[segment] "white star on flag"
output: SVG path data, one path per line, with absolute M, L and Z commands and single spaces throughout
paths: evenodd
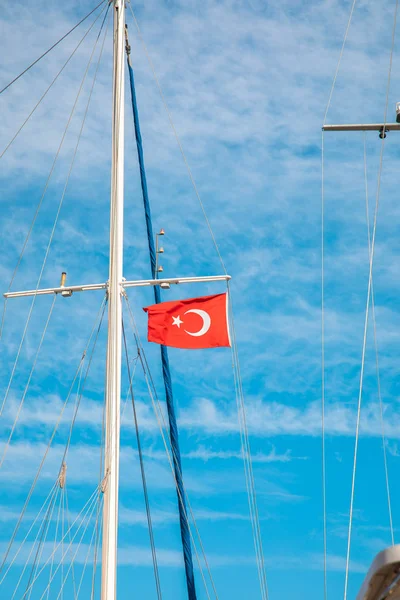
M 179 314 L 178 317 L 172 317 L 173 321 L 172 325 L 176 325 L 179 329 L 180 327 L 180 326 L 183 322 L 180 318 Z

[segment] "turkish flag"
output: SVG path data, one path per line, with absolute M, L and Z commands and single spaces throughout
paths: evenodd
M 148 315 L 148 341 L 172 347 L 187 349 L 199 349 L 217 347 L 230 347 L 230 342 L 227 313 L 228 295 L 225 293 L 221 294 L 181 300 L 165 302 L 149 306 L 143 309 Z

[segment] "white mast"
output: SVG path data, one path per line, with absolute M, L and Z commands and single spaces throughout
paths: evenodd
M 122 337 L 122 301 L 123 231 L 124 177 L 124 55 L 125 9 L 124 0 L 114 0 L 113 55 L 113 106 L 111 194 L 109 275 L 107 365 L 106 382 L 106 420 L 105 465 L 103 527 L 101 600 L 116 600 L 117 544 L 118 522 L 119 456 L 120 434 L 121 349 Z
M 101 600 L 116 600 L 117 586 L 117 553 L 120 429 L 121 363 L 122 337 L 122 283 L 127 287 L 136 287 L 160 285 L 166 287 L 175 284 L 229 280 L 229 275 L 203 277 L 183 277 L 179 278 L 123 281 L 123 216 L 124 194 L 124 104 L 125 0 L 112 0 L 114 13 L 113 36 L 113 104 L 112 137 L 111 199 L 110 222 L 109 277 L 108 283 L 89 284 L 66 286 L 65 272 L 58 287 L 4 293 L 5 298 L 59 294 L 67 298 L 75 292 L 108 289 L 108 331 L 106 377 L 106 429 L 104 463 L 104 477 L 102 488 L 104 496 L 102 556 Z

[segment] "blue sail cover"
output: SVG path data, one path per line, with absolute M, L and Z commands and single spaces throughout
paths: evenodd
M 160 345 L 162 363 L 162 367 L 170 431 L 170 438 L 177 489 L 181 537 L 183 550 L 188 596 L 189 600 L 197 600 L 194 577 L 191 545 L 182 475 L 181 458 L 179 444 L 179 437 L 174 405 L 172 385 L 167 348 Z M 143 150 L 134 80 L 134 74 L 128 52 L 128 66 L 132 103 L 138 158 L 140 169 L 141 184 L 145 215 L 152 275 L 156 278 L 156 256 L 149 198 L 148 193 Z M 161 295 L 159 286 L 153 286 L 154 291 L 155 303 L 161 303 Z

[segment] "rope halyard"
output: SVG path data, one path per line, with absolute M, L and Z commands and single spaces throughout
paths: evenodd
M 85 362 L 88 350 L 92 342 L 96 329 L 100 326 L 103 319 L 106 303 L 106 298 L 103 298 L 100 308 L 96 316 L 94 325 L 90 333 L 89 337 L 70 386 L 49 440 L 24 504 L 3 557 L 0 567 L 0 575 L 7 564 L 8 558 L 27 509 L 51 447 L 54 439 L 64 415 L 65 411 L 74 388 Z M 0 581 L 0 586 L 2 585 L 6 577 L 19 554 L 28 537 L 26 536 L 19 546 L 12 559 L 9 563 Z M 27 533 L 30 534 L 33 524 Z M 62 459 L 65 459 L 66 453 Z M 93 347 L 92 353 L 95 351 Z M 34 520 L 34 524 L 38 517 Z
M 325 193 L 324 162 L 324 131 L 322 131 L 321 150 L 321 435 L 322 487 L 323 528 L 323 580 L 324 600 L 328 599 L 327 570 L 327 519 L 326 496 L 326 459 L 325 436 Z
M 359 434 L 361 409 L 363 386 L 365 358 L 369 312 L 371 297 L 373 266 L 375 247 L 377 220 L 379 205 L 382 170 L 383 166 L 383 159 L 385 143 L 385 135 L 382 136 L 376 196 L 372 236 L 369 255 L 369 270 L 367 294 L 362 351 L 359 389 L 357 411 L 356 428 L 354 450 L 353 467 L 350 504 L 348 533 L 344 590 L 344 600 L 347 600 L 351 542 L 354 500 L 355 484 L 357 461 Z M 388 72 L 386 95 L 384 114 L 384 127 L 387 121 L 387 115 L 389 96 L 393 57 L 399 0 L 396 0 L 392 32 L 392 39 Z
M 227 275 L 227 271 L 214 233 L 208 216 L 206 211 L 185 153 L 183 147 L 182 143 L 177 131 L 167 102 L 158 77 L 152 60 L 142 34 L 139 24 L 132 8 L 131 3 L 129 3 L 128 6 L 131 12 L 140 39 L 149 65 L 164 107 L 171 127 L 187 171 L 189 178 L 202 212 L 211 238 L 219 260 L 225 275 Z
M 63 549 L 64 541 L 69 533 L 69 529 L 62 535 L 62 539 L 55 548 L 54 553 L 61 547 L 62 549 L 60 562 L 54 571 L 52 577 L 39 600 L 43 600 L 51 583 L 54 579 L 59 570 L 63 566 L 65 558 L 66 558 L 79 531 L 81 530 L 87 518 L 87 521 L 80 539 L 77 544 L 77 548 L 68 570 L 66 577 L 64 577 L 60 592 L 56 599 L 57 600 L 62 592 L 67 577 L 72 567 L 75 558 L 83 539 L 100 496 L 98 485 L 87 502 L 75 519 L 71 527 L 77 523 L 79 524 L 69 544 L 67 545 L 66 550 Z M 53 556 L 53 552 L 43 564 L 43 565 L 27 589 L 25 594 L 31 590 L 33 586 L 47 566 Z M 20 599 L 23 600 L 24 596 Z
M 76 598 L 80 598 L 79 597 L 80 592 L 84 578 L 92 547 L 93 544 L 96 544 L 97 540 L 98 530 L 99 524 L 101 521 L 101 510 L 97 510 L 96 518 L 89 546 L 87 552 L 81 576 L 76 594 Z M 101 509 L 101 499 L 98 503 L 98 508 Z
M 90 92 L 74 151 L 69 170 L 62 194 L 60 199 L 42 264 L 36 286 L 36 290 L 38 290 L 42 279 L 58 221 L 77 153 L 87 115 L 88 110 L 99 65 L 102 53 L 101 50 L 93 80 L 93 84 Z M 105 19 L 102 24 L 91 54 L 82 80 L 70 114 L 55 157 L 42 194 L 34 220 L 35 221 L 40 207 L 48 188 L 59 155 L 74 114 L 81 93 L 104 25 Z M 12 371 L 0 410 L 1 417 L 9 393 L 20 355 L 27 333 L 36 301 L 36 294 L 32 299 L 14 364 Z M 21 254 L 11 280 L 10 287 L 16 274 L 22 258 Z M 3 326 L 6 307 L 6 302 L 4 303 L 2 324 Z M 32 226 L 27 235 L 29 236 L 32 230 Z M 26 249 L 26 241 L 23 248 Z M 102 50 L 104 46 L 104 39 L 103 43 Z
M 98 518 L 97 521 L 96 539 L 94 549 L 93 565 L 92 574 L 92 580 L 91 589 L 90 600 L 94 600 L 95 596 L 96 573 L 97 569 L 98 557 L 100 549 L 100 545 L 102 532 L 103 523 L 102 519 Z M 100 503 L 98 506 L 98 516 L 100 517 L 101 512 L 100 509 Z
M 14 592 L 11 600 L 13 600 L 22 581 L 23 577 L 30 562 L 31 557 L 34 551 L 35 547 L 38 542 L 42 529 L 42 525 L 46 520 L 48 513 L 52 506 L 58 492 L 58 486 L 55 484 L 53 484 L 52 489 L 48 497 L 50 498 L 49 503 L 43 517 L 43 519 L 40 524 L 34 540 L 32 544 L 31 543 L 31 548 L 27 557 L 23 568 L 21 572 L 18 580 L 15 586 Z M 34 524 L 32 526 L 26 537 L 24 541 L 26 540 L 30 532 L 33 528 Z
M 125 353 L 128 374 L 129 388 L 131 399 L 134 421 L 137 445 L 142 482 L 145 504 L 148 527 L 151 549 L 156 589 L 158 599 L 161 600 L 162 596 L 157 557 L 153 529 L 147 485 L 140 435 L 135 402 L 132 385 L 132 381 L 126 336 L 124 325 L 122 321 L 123 342 Z
M 324 116 L 323 124 L 325 125 L 333 94 L 340 67 L 345 47 L 350 27 L 355 7 L 357 0 L 353 0 L 347 24 L 341 49 L 332 84 Z
M 130 305 L 128 296 L 126 294 L 124 297 L 128 310 L 132 329 L 135 341 L 137 345 L 139 360 L 142 368 L 151 402 L 157 422 L 164 447 L 174 481 L 180 503 L 182 501 L 181 494 L 177 483 L 174 466 L 173 457 L 174 450 L 168 446 L 167 435 L 168 428 L 160 401 L 158 397 L 156 389 L 147 360 L 145 352 L 141 341 L 132 310 Z M 197 548 L 196 541 L 193 534 L 189 520 L 188 514 L 189 512 L 197 538 L 202 556 L 211 584 L 215 599 L 218 600 L 218 596 L 215 584 L 208 561 L 192 507 L 184 483 L 183 490 L 185 497 L 188 512 L 185 508 L 183 515 L 187 522 L 191 541 L 192 542 L 198 566 L 202 579 L 207 597 L 210 600 L 210 594 Z
M 0 459 L 0 469 L 1 469 L 10 446 L 13 435 L 20 415 L 23 407 L 33 374 L 35 370 L 38 358 L 46 335 L 57 297 L 56 295 L 55 295 L 48 314 L 44 329 L 42 333 L 38 347 L 36 351 L 30 372 L 17 410 L 11 430 Z M 0 416 L 3 410 L 7 394 L 5 395 L 0 412 Z M 14 374 L 13 372 L 8 385 L 8 391 L 10 388 L 12 379 Z
M 57 485 L 53 483 L 53 485 L 45 500 L 43 502 L 38 512 L 26 534 L 13 558 L 10 562 L 10 564 L 6 572 L 3 577 L 0 581 L 0 587 L 3 582 L 9 571 L 14 563 L 22 548 L 34 528 L 36 523 L 40 519 L 41 515 L 48 503 L 52 500 L 53 496 L 57 489 Z
M 240 437 L 245 477 L 246 486 L 253 537 L 260 588 L 262 600 L 268 600 L 268 589 L 262 539 L 255 483 L 251 454 L 251 450 L 248 430 L 245 404 L 238 351 L 236 340 L 236 332 L 235 328 L 229 282 L 227 282 L 227 289 L 229 305 L 231 337 L 232 341 L 232 364 L 233 368 L 235 392 L 238 416 Z
M 61 510 L 62 504 L 62 500 L 60 500 L 58 508 L 57 516 L 56 521 L 55 532 L 53 544 L 53 555 L 51 561 L 49 573 L 49 580 L 50 582 L 52 576 L 54 563 L 54 554 L 57 543 L 58 535 L 60 520 Z M 47 595 L 46 600 L 49 600 L 50 588 L 50 584 L 49 587 L 47 591 Z M 62 488 L 61 495 L 62 493 L 63 495 L 64 491 Z
M 169 425 L 169 435 L 172 449 L 176 481 L 179 489 L 178 506 L 180 529 L 188 597 L 189 600 L 196 600 L 197 598 L 193 566 L 193 561 L 190 537 L 188 526 L 185 516 L 186 511 L 185 500 L 185 495 L 183 491 L 183 481 L 182 466 L 179 443 L 179 434 L 174 403 L 172 379 L 170 371 L 168 349 L 163 344 L 160 348 L 163 378 Z M 133 115 L 136 144 L 140 172 L 140 176 L 148 242 L 151 272 L 154 279 L 157 275 L 157 262 L 152 223 L 151 209 L 146 176 L 143 147 L 140 128 L 139 115 L 134 80 L 134 74 L 130 59 L 131 48 L 129 44 L 127 27 L 125 25 L 125 48 L 127 57 Z M 161 294 L 159 286 L 153 286 L 155 304 L 161 303 Z
M 57 497 L 58 493 L 58 488 L 55 495 L 54 499 L 49 508 L 41 525 L 41 533 L 37 549 L 33 563 L 31 569 L 25 592 L 22 598 L 25 598 L 31 582 L 32 578 L 36 577 L 39 567 L 44 547 L 53 515 Z M 30 589 L 27 600 L 30 600 L 32 592 L 32 589 Z M 15 589 L 12 599 L 13 600 L 15 596 L 17 589 Z
M 373 328 L 374 342 L 376 369 L 377 383 L 378 399 L 380 411 L 381 431 L 383 456 L 388 510 L 388 514 L 391 540 L 391 544 L 394 545 L 394 534 L 392 514 L 389 477 L 387 457 L 386 440 L 382 399 L 380 378 L 379 357 L 375 310 L 375 303 L 373 279 L 371 280 L 371 301 Z M 366 206 L 366 214 L 368 245 L 368 251 L 369 257 L 371 250 L 370 229 L 369 206 L 368 188 L 367 167 L 366 136 L 364 131 L 364 176 L 365 184 Z

